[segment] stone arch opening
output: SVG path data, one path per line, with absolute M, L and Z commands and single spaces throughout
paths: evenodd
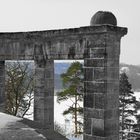
M 26 60 L 27 61 L 21 60 L 5 60 L 5 101 L 6 99 L 5 109 L 7 113 L 16 116 L 26 118 L 28 119 L 33 120 L 34 96 L 34 61 Z
M 61 75 L 62 74 L 66 73 L 69 68 L 72 64 L 77 63 L 77 62 L 83 65 L 84 63 L 84 61 L 82 60 L 55 60 L 54 63 L 54 99 L 54 130 L 56 127 L 56 130 L 63 130 L 59 132 L 63 134 L 61 135 L 67 135 L 65 136 L 69 139 L 74 139 L 76 136 L 76 135 L 74 135 L 75 128 L 74 121 L 74 114 L 70 113 L 65 115 L 63 115 L 63 113 L 66 109 L 67 111 L 69 107 L 75 107 L 74 104 L 76 100 L 77 99 L 73 97 L 75 96 L 68 97 L 70 98 L 62 101 L 61 100 L 58 104 L 57 97 L 58 93 L 65 90 L 66 89 L 68 89 L 68 87 L 65 87 L 63 84 L 62 78 Z M 76 120 L 82 123 L 82 124 L 78 123 L 77 128 L 78 132 L 83 132 L 83 115 L 82 114 L 78 114 L 78 112 L 76 113 L 77 115 Z M 81 100 L 80 100 L 77 98 L 78 101 L 76 106 L 77 106 L 78 109 L 79 107 L 83 108 L 83 96 L 79 96 Z M 81 90 L 79 87 L 79 91 L 76 91 L 80 94 L 83 94 L 83 82 L 81 82 L 81 86 L 80 84 Z M 80 76 L 81 80 L 85 80 L 83 78 L 83 73 L 80 71 L 77 76 L 79 75 Z M 81 139 L 83 138 L 83 135 L 81 134 L 77 134 L 77 135 L 78 138 Z M 59 125 L 61 129 L 58 129 Z M 83 71 L 83 66 L 82 69 Z

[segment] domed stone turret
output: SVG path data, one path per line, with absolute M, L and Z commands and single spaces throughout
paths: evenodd
M 102 24 L 108 24 L 116 26 L 117 24 L 117 20 L 115 16 L 110 12 L 106 11 L 98 11 L 98 12 L 94 14 L 96 15 L 93 15 L 92 19 L 91 17 L 90 26 L 92 26 Z

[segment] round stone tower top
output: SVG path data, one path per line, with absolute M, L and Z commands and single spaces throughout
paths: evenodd
M 113 16 L 115 15 L 110 12 L 106 11 L 97 11 L 99 12 L 95 13 L 95 15 L 93 15 L 92 19 L 91 17 L 90 26 L 92 26 L 102 24 L 108 24 L 116 26 L 117 24 L 117 20 L 115 16 Z

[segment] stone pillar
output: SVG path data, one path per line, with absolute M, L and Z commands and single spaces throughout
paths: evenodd
M 5 62 L 4 61 L 0 61 L 0 112 L 5 112 L 5 101 L 6 103 L 5 98 Z
M 94 35 L 95 40 L 91 39 L 93 37 L 87 38 L 88 42 L 87 44 L 88 50 L 88 54 L 87 58 L 84 59 L 84 73 L 85 79 L 84 86 L 85 90 L 84 101 L 84 140 L 119 140 L 119 64 L 120 44 L 120 40 L 122 35 L 126 34 L 126 29 L 124 34 L 122 31 L 117 31 L 115 26 L 115 30 L 111 32 L 106 30 L 106 33 L 98 34 Z
M 54 61 L 52 60 L 44 60 L 46 59 L 39 61 L 36 60 L 35 63 L 35 85 L 34 102 L 34 119 L 35 121 L 40 123 L 47 129 L 53 130 L 54 124 Z

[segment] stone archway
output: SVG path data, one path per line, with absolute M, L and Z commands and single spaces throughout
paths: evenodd
M 93 17 L 91 23 L 92 26 L 68 29 L 57 30 L 43 31 L 29 32 L 7 33 L 0 33 L 0 108 L 3 112 L 4 104 L 4 77 L 4 60 L 35 60 L 35 82 L 36 80 L 35 89 L 34 120 L 39 123 L 43 125 L 47 129 L 53 130 L 54 124 L 54 111 L 53 113 L 54 105 L 54 100 L 53 96 L 54 92 L 54 60 L 65 59 L 84 59 L 85 82 L 84 83 L 85 92 L 84 97 L 84 140 L 90 140 L 94 139 L 99 140 L 119 140 L 119 115 L 118 111 L 119 83 L 119 66 L 120 44 L 121 37 L 127 33 L 127 28 L 120 27 L 116 26 L 116 20 L 115 16 L 108 12 L 102 12 L 97 16 Z

